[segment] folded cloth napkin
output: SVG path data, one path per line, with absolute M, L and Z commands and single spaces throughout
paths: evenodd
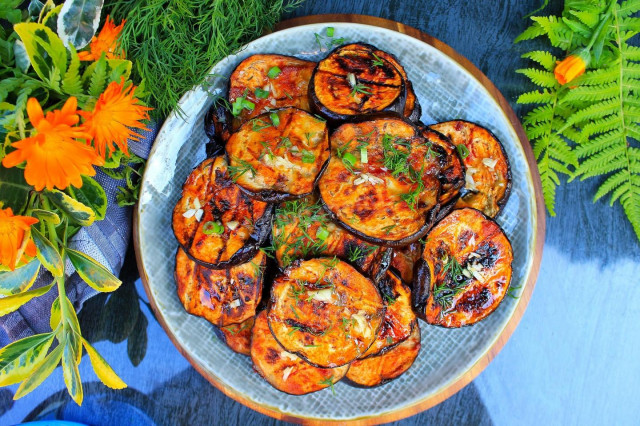
M 102 185 L 107 195 L 108 203 L 105 219 L 80 230 L 70 241 L 69 246 L 84 253 L 97 260 L 117 276 L 120 272 L 130 239 L 132 211 L 132 207 L 119 207 L 116 201 L 116 196 L 119 186 L 126 186 L 123 180 L 116 180 L 98 170 L 95 177 L 96 181 Z M 0 347 L 4 347 L 11 342 L 30 335 L 50 331 L 49 321 L 51 305 L 58 295 L 56 287 L 43 296 L 33 299 L 14 312 L 0 318 Z M 78 312 L 85 301 L 98 293 L 84 282 L 74 271 L 64 282 L 68 297 Z M 142 139 L 138 142 L 129 142 L 129 150 L 139 156 L 146 159 L 157 134 L 158 126 L 151 122 L 148 131 L 141 131 Z M 41 267 L 41 271 L 32 288 L 37 288 L 51 283 L 53 277 Z M 69 272 L 74 270 L 68 261 L 66 267 Z

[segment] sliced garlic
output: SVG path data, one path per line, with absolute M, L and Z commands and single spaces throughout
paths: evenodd
M 282 358 L 286 358 L 292 361 L 296 361 L 298 358 L 297 356 L 293 354 L 286 351 L 284 351 L 280 353 L 280 357 Z
M 241 302 L 240 299 L 234 299 L 230 304 L 229 302 L 228 307 L 232 309 L 234 309 L 240 306 Z
M 270 103 L 272 106 L 276 106 L 276 99 L 274 98 L 272 99 L 271 99 Z
M 488 158 L 484 158 L 482 161 L 484 165 L 493 170 L 496 164 L 497 164 L 497 160 L 496 159 Z
M 349 73 L 348 72 L 347 77 L 348 82 L 352 88 L 356 85 L 356 78 L 354 74 L 353 73 Z
M 203 215 L 204 211 L 202 209 L 198 209 L 195 214 L 195 218 L 199 223 Z
M 197 209 L 201 209 L 201 207 L 202 207 L 198 198 L 195 198 L 193 202 L 194 208 Z
M 309 292 L 309 295 L 315 300 L 323 302 L 332 302 L 333 298 L 333 294 L 332 289 L 328 288 L 312 292 Z
M 287 367 L 287 368 L 283 370 L 283 381 L 285 381 L 286 382 L 288 378 L 295 368 L 294 366 L 290 366 L 292 367 Z
M 183 213 L 183 217 L 188 218 L 190 218 L 194 216 L 198 210 L 196 209 L 190 209 Z
M 234 230 L 238 227 L 239 223 L 238 221 L 229 221 L 228 223 L 227 221 L 227 226 L 230 230 Z

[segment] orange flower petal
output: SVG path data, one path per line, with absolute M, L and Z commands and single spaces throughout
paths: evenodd
M 24 244 L 24 253 L 32 257 L 36 255 L 36 248 L 28 233 L 26 231 L 30 229 L 30 226 L 38 222 L 36 218 L 24 216 L 14 216 L 11 207 L 0 211 L 0 263 L 14 271 L 19 254 Z M 30 239 L 25 241 L 25 237 Z
M 36 98 L 30 97 L 27 102 L 27 113 L 30 121 L 34 127 L 37 127 L 40 122 L 44 117 L 43 111 L 39 103 Z

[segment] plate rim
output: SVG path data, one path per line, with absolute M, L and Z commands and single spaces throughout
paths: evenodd
M 372 16 L 352 14 L 320 14 L 288 19 L 277 24 L 275 31 L 266 33 L 263 36 L 295 27 L 315 24 L 352 23 L 372 26 L 394 31 L 412 37 L 429 45 L 443 53 L 464 69 L 482 85 L 497 103 L 515 132 L 525 156 L 533 186 L 535 207 L 532 211 L 535 231 L 533 235 L 533 255 L 529 272 L 525 284 L 513 313 L 491 345 L 468 370 L 451 380 L 432 395 L 421 399 L 410 404 L 379 415 L 368 415 L 348 420 L 298 416 L 283 412 L 271 406 L 259 404 L 248 398 L 242 393 L 210 376 L 207 371 L 180 343 L 169 327 L 151 291 L 141 255 L 140 247 L 139 204 L 134 207 L 133 228 L 133 241 L 137 266 L 143 286 L 153 312 L 166 334 L 182 356 L 212 385 L 229 397 L 255 411 L 283 421 L 311 424 L 331 423 L 368 425 L 390 422 L 413 416 L 438 404 L 452 396 L 478 376 L 501 350 L 514 332 L 527 307 L 537 280 L 543 251 L 546 222 L 541 182 L 535 158 L 529 141 L 519 120 L 508 102 L 488 77 L 467 59 L 445 43 L 413 27 L 394 21 Z

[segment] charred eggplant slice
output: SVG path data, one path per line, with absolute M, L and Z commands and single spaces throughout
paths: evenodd
M 429 127 L 448 136 L 461 153 L 466 170 L 464 187 L 462 197 L 455 203 L 455 208 L 471 207 L 480 210 L 486 215 L 493 218 L 497 216 L 501 208 L 506 204 L 511 188 L 511 174 L 509 160 L 499 140 L 487 129 L 477 124 L 461 120 L 456 120 L 436 124 Z
M 425 234 L 431 226 L 438 209 L 438 197 L 440 186 L 437 175 L 426 171 L 439 167 L 439 159 L 430 142 L 421 137 L 413 125 L 399 118 L 382 118 L 359 123 L 348 123 L 339 127 L 331 137 L 332 154 L 327 167 L 319 182 L 319 189 L 323 205 L 333 218 L 352 233 L 371 243 L 389 246 L 403 246 L 417 240 Z
M 441 184 L 441 189 L 439 197 L 439 202 L 441 206 L 441 214 L 448 204 L 453 204 L 458 199 L 460 192 L 465 182 L 465 171 L 464 166 L 456 148 L 447 136 L 440 133 L 429 128 L 422 128 L 421 131 L 423 137 L 432 143 L 433 149 L 439 153 L 438 159 L 440 160 L 440 168 L 438 176 Z
M 309 111 L 308 85 L 316 63 L 303 60 L 289 56 L 270 54 L 257 54 L 247 58 L 238 65 L 230 77 L 228 98 L 234 114 L 232 129 L 234 131 L 247 121 L 270 110 L 288 107 L 294 107 Z
M 232 180 L 228 172 L 227 164 L 224 155 L 207 160 L 193 171 L 183 187 L 183 195 L 174 208 L 173 219 L 174 232 L 179 242 L 189 256 L 199 263 L 209 268 L 220 269 L 243 263 L 254 257 L 260 246 L 269 236 L 272 207 L 266 203 L 253 200 L 244 193 Z
M 266 255 L 261 251 L 249 262 L 223 270 L 209 269 L 191 260 L 184 250 L 177 249 L 175 275 L 178 295 L 187 312 L 204 318 L 216 326 L 222 327 L 243 322 L 256 315 L 256 308 L 261 300 L 264 277 L 264 269 L 266 265 Z
M 278 264 L 285 269 L 293 260 L 324 256 L 335 256 L 350 263 L 360 271 L 372 278 L 375 283 L 377 274 L 385 274 L 379 268 L 386 266 L 383 261 L 384 253 L 389 249 L 368 243 L 351 234 L 332 222 L 316 196 L 312 195 L 303 199 L 289 201 L 282 203 L 276 208 L 272 226 L 273 234 L 273 247 Z
M 232 119 L 231 114 L 228 110 L 226 105 L 220 101 L 214 102 L 205 115 L 204 120 L 204 129 L 209 141 L 206 146 L 207 150 L 207 156 L 211 157 L 219 155 L 224 152 L 224 148 L 227 141 L 230 137 L 232 133 Z
M 416 323 L 410 337 L 396 347 L 381 355 L 354 361 L 346 375 L 346 382 L 357 387 L 372 387 L 379 386 L 399 377 L 409 369 L 417 357 L 421 348 L 421 338 L 419 325 Z
M 362 44 L 350 44 L 339 47 L 333 51 L 323 60 L 319 62 L 313 73 L 309 87 L 309 94 L 313 108 L 329 120 L 336 121 L 350 120 L 362 115 L 377 114 L 383 112 L 393 112 L 402 115 L 405 109 L 406 91 L 403 76 L 393 63 L 377 55 L 381 51 L 373 46 Z
M 414 91 L 413 86 L 409 79 L 405 69 L 399 62 L 395 56 L 387 52 L 375 50 L 374 55 L 391 63 L 401 74 L 406 88 L 406 100 L 403 115 L 412 122 L 419 121 L 421 114 L 421 108 Z M 378 64 L 380 60 L 375 63 Z
M 431 324 L 452 328 L 473 324 L 485 318 L 495 310 L 506 294 L 512 277 L 512 264 L 513 256 L 511 244 L 499 226 L 476 209 L 464 208 L 452 212 L 435 226 L 428 234 L 422 258 L 417 266 L 412 302 L 417 314 Z
M 278 390 L 293 395 L 302 395 L 317 391 L 331 386 L 338 381 L 343 378 L 349 368 L 349 365 L 333 368 L 320 368 L 313 366 L 294 354 L 283 349 L 273 336 L 269 328 L 266 311 L 262 311 L 257 317 L 253 328 L 251 340 L 251 356 L 255 370 L 269 383 Z
M 377 284 L 384 302 L 387 307 L 384 319 L 375 341 L 372 345 L 360 358 L 366 358 L 372 356 L 379 355 L 392 349 L 405 340 L 411 335 L 413 328 L 417 326 L 417 322 L 416 317 L 411 308 L 411 294 L 410 290 L 401 280 L 398 276 L 388 270 L 385 277 Z
M 246 123 L 229 139 L 226 148 L 230 166 L 229 170 L 233 179 L 247 194 L 256 199 L 269 202 L 275 202 L 304 197 L 312 192 L 316 180 L 322 172 L 329 155 L 328 129 L 325 122 L 304 111 L 294 108 L 286 108 L 259 116 Z
M 233 351 L 240 354 L 250 356 L 250 350 L 252 330 L 255 321 L 255 317 L 252 317 L 240 323 L 219 328 L 222 335 L 222 338 L 229 348 Z
M 268 313 L 269 326 L 275 338 L 286 350 L 299 356 L 315 366 L 326 368 L 332 368 L 346 365 L 366 352 L 375 340 L 385 314 L 385 307 L 378 291 L 373 282 L 362 275 L 348 264 L 335 258 L 320 258 L 303 261 L 296 261 L 280 275 L 276 279 L 273 285 Z
M 402 280 L 407 283 L 413 282 L 414 270 L 416 262 L 422 257 L 422 244 L 419 242 L 415 242 L 405 247 L 394 249 L 390 266 L 399 273 Z

